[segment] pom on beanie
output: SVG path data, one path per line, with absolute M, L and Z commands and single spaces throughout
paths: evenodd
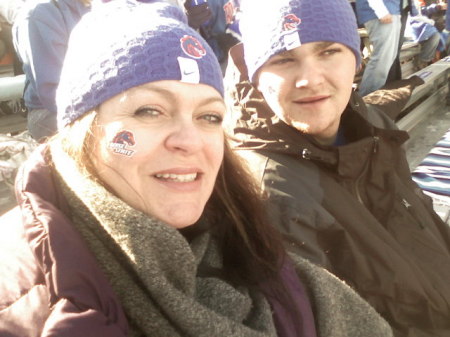
M 212 86 L 223 96 L 223 80 L 220 66 L 211 48 L 198 33 L 189 27 L 184 13 L 179 8 L 157 1 L 118 0 L 103 4 L 93 8 L 90 12 L 84 15 L 71 34 L 56 95 L 58 122 L 59 129 L 71 123 L 110 98 L 130 88 L 150 82 L 161 80 L 177 80 L 189 83 L 200 83 Z
M 254 82 L 254 76 L 258 69 L 271 57 L 284 51 L 293 49 L 305 43 L 320 41 L 338 42 L 350 48 L 355 53 L 357 68 L 361 63 L 360 46 L 360 38 L 358 32 L 355 14 L 348 0 L 247 0 L 242 2 L 240 22 L 240 30 L 242 34 L 242 41 L 244 46 L 245 60 L 250 80 Z

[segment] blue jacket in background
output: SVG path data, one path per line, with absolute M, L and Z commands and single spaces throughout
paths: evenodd
M 446 19 L 445 28 L 446 30 L 450 30 L 450 7 L 447 7 L 446 14 Z
M 428 17 L 440 10 L 436 4 L 433 4 L 429 6 L 422 7 L 420 13 L 417 8 L 413 3 L 411 7 L 411 14 L 412 14 L 409 18 L 409 23 L 406 28 L 406 30 L 412 37 L 414 42 L 421 42 L 427 40 L 435 34 L 439 33 L 433 24 L 431 24 L 420 19 L 422 15 L 428 18 Z
M 367 0 L 356 0 L 356 12 L 358 24 L 363 24 L 373 19 L 379 19 L 375 13 L 375 12 L 370 6 Z M 383 0 L 383 2 L 390 14 L 395 15 L 400 15 L 401 0 Z
M 28 81 L 24 94 L 24 100 L 28 109 L 45 109 L 56 113 L 55 95 L 70 33 L 80 19 L 91 8 L 82 4 L 80 0 L 40 0 L 36 1 L 29 1 L 17 18 L 13 30 L 15 47 L 18 54 L 23 63 L 23 70 Z
M 240 5 L 240 0 L 208 0 L 208 4 L 212 15 L 211 19 L 207 22 L 206 27 L 202 32 L 201 30 L 203 36 L 208 43 L 210 45 L 219 61 L 223 61 L 227 57 L 228 51 L 220 42 L 224 35 L 231 33 L 236 38 L 238 38 L 236 30 L 238 26 L 232 24 L 236 19 L 235 15 Z M 233 13 L 227 13 L 233 17 L 227 17 L 226 8 Z

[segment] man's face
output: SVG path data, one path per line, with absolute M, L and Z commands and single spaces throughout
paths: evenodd
M 257 87 L 275 114 L 282 120 L 300 131 L 311 135 L 322 144 L 330 144 L 334 141 L 339 125 L 341 116 L 350 98 L 356 67 L 356 59 L 354 53 L 347 47 L 339 43 L 327 42 L 311 42 L 272 57 L 261 67 L 257 75 Z

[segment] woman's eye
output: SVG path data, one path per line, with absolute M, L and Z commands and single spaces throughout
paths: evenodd
M 161 111 L 156 108 L 152 107 L 142 107 L 138 109 L 137 109 L 134 114 L 135 116 L 146 117 L 144 116 L 152 117 L 156 117 L 160 115 L 161 115 Z
M 221 124 L 223 120 L 223 118 L 221 115 L 215 114 L 206 114 L 202 116 L 201 115 L 201 119 L 206 120 L 208 123 L 213 124 Z

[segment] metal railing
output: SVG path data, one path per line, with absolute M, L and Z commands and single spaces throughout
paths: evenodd
M 414 90 L 410 99 L 404 110 L 406 114 L 396 122 L 397 126 L 403 130 L 410 131 L 421 121 L 434 112 L 435 112 L 438 107 L 447 104 L 449 95 L 450 67 L 450 56 L 448 56 L 411 75 L 411 76 L 416 75 L 422 78 L 425 82 Z
M 25 75 L 17 75 L 19 76 L 5 77 L 0 77 L 0 101 L 5 101 L 22 98 L 22 96 L 25 84 Z

